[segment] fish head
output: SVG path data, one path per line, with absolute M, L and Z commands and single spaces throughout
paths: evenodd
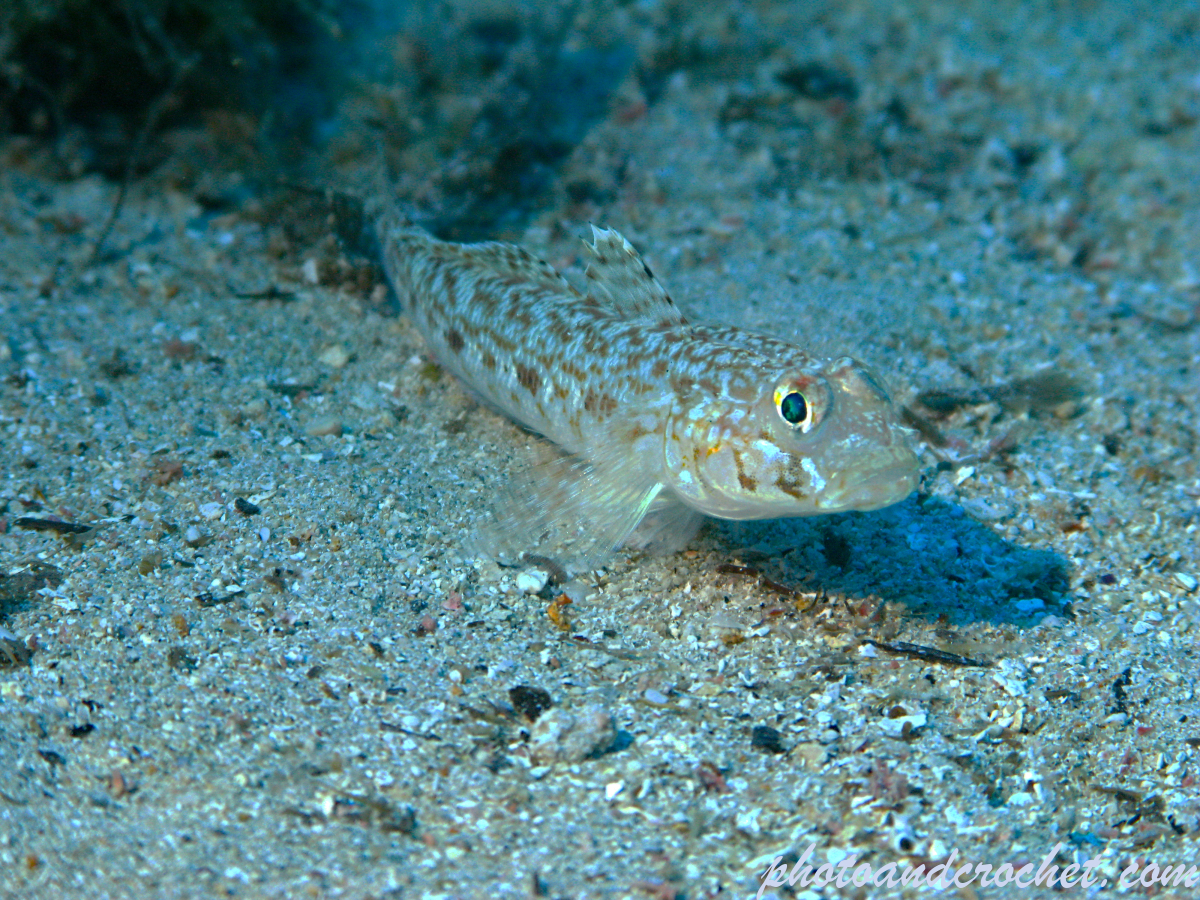
M 668 429 L 667 456 L 668 486 L 689 505 L 706 514 L 728 519 L 761 519 L 880 509 L 905 499 L 918 485 L 918 461 L 910 443 L 910 432 L 899 421 L 895 406 L 879 380 L 863 365 L 848 357 L 763 374 L 757 394 L 740 403 L 728 397 Z

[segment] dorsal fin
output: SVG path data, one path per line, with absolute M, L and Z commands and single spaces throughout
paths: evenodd
M 647 320 L 655 324 L 684 324 L 685 318 L 631 244 L 615 230 L 593 227 L 593 244 L 585 244 L 593 256 L 586 270 L 588 294 L 598 302 L 626 317 Z

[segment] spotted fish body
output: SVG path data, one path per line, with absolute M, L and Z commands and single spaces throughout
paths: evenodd
M 521 486 L 500 511 L 499 532 L 539 553 L 551 524 L 586 538 L 574 561 L 589 567 L 631 536 L 647 513 L 669 511 L 677 519 L 700 514 L 731 519 L 761 519 L 880 508 L 904 499 L 917 485 L 917 461 L 891 402 L 878 380 L 854 359 L 818 360 L 791 343 L 736 328 L 689 323 L 628 242 L 615 231 L 594 229 L 584 291 L 578 290 L 547 264 L 514 245 L 445 243 L 387 214 L 379 226 L 386 267 L 396 293 L 439 361 L 485 402 L 556 444 L 566 456 Z

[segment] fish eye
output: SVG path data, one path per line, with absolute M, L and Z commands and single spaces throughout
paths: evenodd
M 778 404 L 779 412 L 784 421 L 795 427 L 807 428 L 812 422 L 812 409 L 804 395 L 797 391 L 791 391 L 781 398 Z

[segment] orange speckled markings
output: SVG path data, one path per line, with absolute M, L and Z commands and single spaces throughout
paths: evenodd
M 677 524 L 706 515 L 736 519 L 771 518 L 879 508 L 903 500 L 917 485 L 917 460 L 888 394 L 875 376 L 853 358 L 819 359 L 789 342 L 731 327 L 688 322 L 630 244 L 616 231 L 594 228 L 584 293 L 548 265 L 517 246 L 497 243 L 459 244 L 440 241 L 387 211 L 379 221 L 387 273 L 401 301 L 442 365 L 498 410 L 553 442 L 563 453 L 515 482 L 494 510 L 489 540 L 498 555 L 534 551 L 575 569 L 595 566 L 630 536 L 650 512 Z

